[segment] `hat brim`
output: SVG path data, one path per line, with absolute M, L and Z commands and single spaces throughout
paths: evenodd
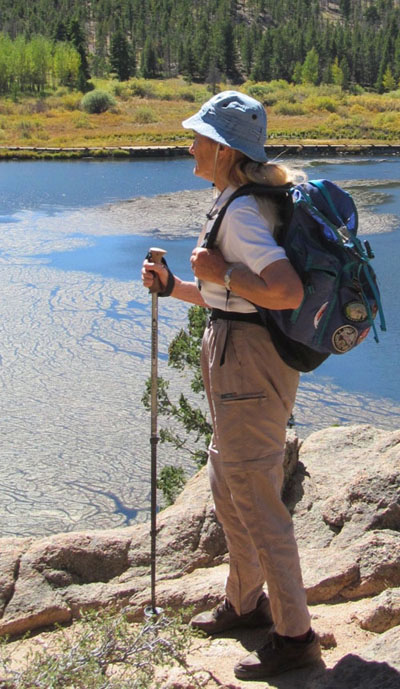
M 186 129 L 190 129 L 219 143 L 239 151 L 243 153 L 251 159 L 257 162 L 267 162 L 268 160 L 263 147 L 259 145 L 253 145 L 247 142 L 245 148 L 233 139 L 228 139 L 220 135 L 216 129 L 211 125 L 205 122 L 200 115 L 197 113 L 183 121 L 182 122 L 182 126 Z

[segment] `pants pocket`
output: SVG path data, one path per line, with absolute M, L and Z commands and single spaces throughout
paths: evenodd
M 241 461 L 258 459 L 282 451 L 285 433 L 285 423 L 282 419 L 282 413 L 270 401 L 265 393 L 227 393 L 215 401 L 215 427 L 216 443 L 222 461 Z

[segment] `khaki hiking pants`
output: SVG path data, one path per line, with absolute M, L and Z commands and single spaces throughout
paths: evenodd
M 287 423 L 293 407 L 299 378 L 299 374 L 282 361 L 271 342 L 268 331 L 260 325 L 238 321 L 215 320 L 209 323 L 204 334 L 202 352 L 202 372 L 211 412 L 214 432 L 209 451 L 209 475 L 217 516 L 224 529 L 229 551 L 229 572 L 226 583 L 226 595 L 239 615 L 254 609 L 266 581 L 276 631 L 282 635 L 296 636 L 305 633 L 311 627 L 291 517 L 280 497 L 283 479 L 283 459 Z M 225 363 L 220 365 L 221 355 L 226 342 Z

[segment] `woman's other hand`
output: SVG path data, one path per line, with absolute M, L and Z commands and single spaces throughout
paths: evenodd
M 218 284 L 224 284 L 224 276 L 229 266 L 218 249 L 209 249 L 198 247 L 193 250 L 190 261 L 194 275 L 201 280 L 211 282 Z

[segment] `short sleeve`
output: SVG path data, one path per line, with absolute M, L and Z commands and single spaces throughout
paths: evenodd
M 271 263 L 287 258 L 284 249 L 277 244 L 273 236 L 273 232 L 276 222 L 276 211 L 271 201 L 269 213 L 267 205 L 265 215 L 261 213 L 255 198 L 250 196 L 236 198 L 228 208 L 222 223 L 221 239 L 218 245 L 226 260 L 231 263 L 241 263 L 247 265 L 251 271 L 258 275 Z

